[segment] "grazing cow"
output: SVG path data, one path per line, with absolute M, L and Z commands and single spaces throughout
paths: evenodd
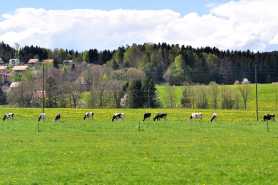
M 15 114 L 13 113 L 5 113 L 3 117 L 3 121 L 8 120 L 10 120 L 15 118 Z
M 167 116 L 167 113 L 158 113 L 158 115 L 157 113 L 153 119 L 153 121 L 160 121 L 162 119 L 166 120 Z
M 190 117 L 190 119 L 202 119 L 203 117 L 202 113 L 198 112 L 200 113 L 192 113 Z
M 210 118 L 210 122 L 214 122 L 212 121 L 216 120 L 217 116 L 217 113 L 214 112 L 212 115 L 211 120 Z
M 263 121 L 270 121 L 271 120 L 275 121 L 275 115 L 273 114 L 267 114 L 263 116 Z
M 112 122 L 114 122 L 116 120 L 123 119 L 124 117 L 124 113 L 115 113 L 112 118 Z
M 39 115 L 38 122 L 43 121 L 46 119 L 46 114 L 44 113 L 40 113 Z
M 56 122 L 60 120 L 61 118 L 61 114 L 59 113 L 57 114 L 56 115 L 54 121 Z
M 150 118 L 151 117 L 151 113 L 144 113 L 144 117 L 143 121 L 145 121 L 145 120 Z
M 86 112 L 84 115 L 83 119 L 85 120 L 90 118 L 93 119 L 94 113 L 92 112 Z

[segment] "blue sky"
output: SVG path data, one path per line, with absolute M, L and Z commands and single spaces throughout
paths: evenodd
M 0 0 L 0 40 L 12 45 L 18 42 L 21 46 L 28 45 L 36 45 L 48 48 L 64 48 L 80 50 L 84 50 L 92 48 L 102 49 L 113 49 L 121 46 L 130 45 L 134 43 L 140 44 L 148 42 L 154 43 L 165 42 L 172 44 L 190 45 L 194 47 L 204 47 L 206 46 L 217 47 L 221 49 L 240 50 L 267 51 L 278 50 L 278 14 L 277 10 L 278 4 L 278 0 L 43 0 Z
M 134 9 L 139 10 L 152 9 L 156 10 L 161 9 L 169 9 L 174 10 L 183 14 L 190 12 L 197 12 L 201 14 L 206 13 L 208 9 L 208 5 L 213 4 L 218 4 L 224 2 L 228 0 L 11 0 L 7 1 L 5 0 L 1 0 L 3 1 L 0 6 L 0 13 L 11 12 L 18 8 L 33 8 L 56 9 L 100 9 L 104 10 L 119 9 Z

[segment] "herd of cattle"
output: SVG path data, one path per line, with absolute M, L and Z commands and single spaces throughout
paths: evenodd
M 154 122 L 162 120 L 166 120 L 167 116 L 167 113 L 158 113 L 154 115 L 153 120 Z M 114 113 L 112 117 L 112 122 L 116 121 L 117 120 L 123 120 L 125 114 L 123 113 Z M 13 113 L 5 113 L 3 117 L 3 121 L 15 119 L 15 114 Z M 190 119 L 197 119 L 202 120 L 203 118 L 203 114 L 199 112 L 197 113 L 193 113 L 190 115 Z M 273 114 L 267 114 L 263 116 L 263 121 L 268 121 L 272 120 L 275 121 L 275 115 Z M 89 119 L 93 119 L 93 118 L 95 114 L 92 112 L 86 112 L 83 117 L 84 120 Z M 145 121 L 152 118 L 152 113 L 144 113 L 143 117 L 143 121 Z M 43 121 L 46 119 L 46 113 L 40 113 L 38 118 L 38 122 Z M 210 121 L 211 122 L 215 121 L 217 117 L 217 113 L 213 112 L 211 116 Z M 60 120 L 61 120 L 61 113 L 59 113 L 54 117 L 54 121 L 56 122 Z

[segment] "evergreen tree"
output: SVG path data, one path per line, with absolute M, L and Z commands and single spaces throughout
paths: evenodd
M 142 90 L 142 82 L 138 80 L 134 81 L 133 81 L 129 84 L 128 91 L 128 103 L 130 108 L 138 108 L 143 107 L 144 103 L 144 92 Z
M 47 102 L 46 102 L 48 107 L 53 108 L 53 107 L 57 107 L 58 103 L 57 105 L 58 89 L 58 85 L 55 79 L 56 78 L 54 78 L 50 76 L 46 80 L 46 90 L 47 98 Z
M 142 88 L 144 95 L 144 106 L 147 107 L 154 108 L 159 106 L 159 101 L 157 99 L 156 93 L 156 89 L 154 81 L 149 77 L 148 77 L 144 79 L 143 83 Z

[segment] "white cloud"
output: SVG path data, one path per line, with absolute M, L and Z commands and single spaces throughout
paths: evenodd
M 78 49 L 81 50 L 90 48 L 109 49 L 128 44 L 150 42 L 164 42 L 191 45 L 195 47 L 206 46 L 214 46 L 225 49 L 273 50 L 278 48 L 278 13 L 276 9 L 278 6 L 278 1 L 274 0 L 242 0 L 238 1 L 230 1 L 210 8 L 209 13 L 202 15 L 193 12 L 185 15 L 179 13 L 171 10 L 113 10 L 109 11 L 95 10 L 56 10 L 34 9 L 30 8 L 18 9 L 13 14 L 3 14 L 0 20 L 0 39 L 11 44 L 17 42 L 23 45 L 39 45 L 45 47 L 54 48 L 58 47 Z

